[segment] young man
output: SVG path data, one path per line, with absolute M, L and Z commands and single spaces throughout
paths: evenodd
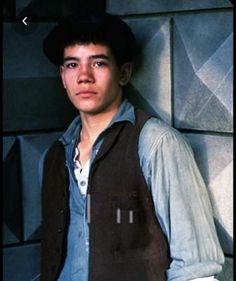
M 45 158 L 43 183 L 42 244 L 41 281 L 160 281 L 169 280 L 182 281 L 193 280 L 210 281 L 221 271 L 224 257 L 217 237 L 207 191 L 194 160 L 192 150 L 183 138 L 178 132 L 161 121 L 133 107 L 123 96 L 122 89 L 129 81 L 132 70 L 132 61 L 136 48 L 135 38 L 129 27 L 118 17 L 104 13 L 104 14 L 87 14 L 68 17 L 59 23 L 44 40 L 44 52 L 53 63 L 59 66 L 63 85 L 71 102 L 78 110 L 79 114 L 64 134 L 49 150 Z

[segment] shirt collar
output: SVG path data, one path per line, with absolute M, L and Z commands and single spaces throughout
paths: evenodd
M 127 121 L 133 124 L 134 126 L 135 122 L 135 117 L 134 106 L 126 99 L 124 99 L 119 108 L 117 112 L 106 129 L 110 127 L 114 124 L 119 122 L 123 122 Z M 64 144 L 70 144 L 73 140 L 77 139 L 81 128 L 81 120 L 80 116 L 77 116 L 72 122 L 69 126 L 65 133 L 64 133 L 60 139 Z

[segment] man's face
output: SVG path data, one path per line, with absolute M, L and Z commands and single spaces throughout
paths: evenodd
M 64 51 L 64 60 L 63 64 L 60 68 L 60 71 L 63 84 L 67 92 L 69 98 L 75 107 L 82 113 L 93 115 L 103 112 L 112 112 L 117 110 L 121 102 L 122 94 L 122 88 L 129 80 L 131 72 L 131 64 L 129 63 L 124 64 L 120 67 L 117 66 L 115 59 L 109 48 L 104 45 L 91 43 L 86 45 L 75 45 L 66 47 Z

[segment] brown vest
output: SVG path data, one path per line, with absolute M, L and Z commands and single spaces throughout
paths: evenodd
M 156 218 L 152 198 L 142 173 L 139 162 L 138 149 L 139 134 L 144 124 L 150 117 L 142 111 L 136 110 L 136 124 L 132 126 L 131 122 L 122 122 L 114 124 L 108 131 L 104 141 L 90 169 L 88 188 L 88 202 L 90 206 L 87 213 L 89 220 L 90 236 L 89 281 L 166 281 L 166 271 L 170 263 L 168 245 Z M 63 213 L 58 221 L 59 213 L 49 221 L 62 231 L 53 234 L 61 238 L 53 237 L 49 229 L 53 226 L 43 226 L 47 234 L 43 236 L 43 240 L 47 240 L 47 235 L 51 236 L 51 240 L 57 243 L 56 247 L 60 253 L 58 258 L 53 257 L 51 250 L 50 257 L 46 257 L 47 262 L 42 262 L 42 272 L 51 271 L 54 264 L 55 269 L 50 278 L 45 278 L 41 281 L 54 281 L 59 272 L 63 259 L 63 242 L 66 236 L 66 219 L 68 211 L 66 189 L 58 186 L 53 189 L 60 188 L 62 198 L 64 192 L 64 201 L 60 198 L 58 207 Z M 57 180 L 59 186 L 66 183 L 66 172 L 62 172 L 62 178 Z M 53 156 L 54 152 L 50 150 L 49 155 L 53 161 L 58 160 L 64 161 L 62 156 Z M 55 169 L 54 174 L 47 175 L 53 178 L 61 176 Z M 58 154 L 59 143 L 54 149 Z M 44 207 L 51 208 L 49 201 Z M 53 170 L 52 163 L 47 167 Z M 48 216 L 53 214 L 47 211 Z M 49 192 L 43 192 L 48 196 Z M 53 201 L 58 200 L 53 197 Z M 46 265 L 49 261 L 50 266 Z

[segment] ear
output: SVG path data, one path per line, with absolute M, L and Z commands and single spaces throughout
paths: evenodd
M 64 66 L 61 65 L 59 69 L 60 70 L 60 74 L 62 82 L 64 88 L 66 89 L 66 87 L 64 79 Z
M 120 68 L 120 80 L 119 82 L 121 86 L 125 86 L 129 81 L 132 73 L 132 63 L 130 62 L 126 62 L 128 63 L 124 63 Z

